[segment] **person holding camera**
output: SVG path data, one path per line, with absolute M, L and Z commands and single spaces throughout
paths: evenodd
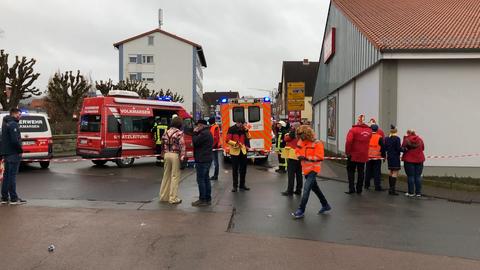
M 245 179 L 247 171 L 247 148 L 249 148 L 249 141 L 250 137 L 248 129 L 244 126 L 244 121 L 236 121 L 236 124 L 229 128 L 227 134 L 227 138 L 226 140 L 230 148 L 229 152 L 231 156 L 232 165 L 233 173 L 233 187 L 232 192 L 237 192 L 239 188 L 244 191 L 250 190 L 245 183 Z M 240 184 L 238 179 L 240 176 Z

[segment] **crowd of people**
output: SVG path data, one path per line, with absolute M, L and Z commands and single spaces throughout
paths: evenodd
M 375 191 L 383 191 L 381 176 L 382 163 L 387 162 L 389 173 L 389 195 L 397 195 L 396 184 L 402 161 L 408 180 L 408 190 L 405 196 L 422 196 L 422 174 L 424 160 L 424 142 L 413 129 L 408 130 L 402 141 L 398 135 L 396 127 L 392 125 L 388 137 L 379 127 L 374 118 L 365 124 L 365 115 L 360 115 L 347 134 L 345 148 L 347 159 L 348 190 L 346 194 L 361 194 L 364 189 L 370 189 L 372 177 Z M 326 212 L 332 209 L 318 185 L 315 177 L 321 172 L 321 163 L 324 159 L 324 145 L 316 137 L 309 123 L 289 123 L 285 121 L 279 121 L 274 128 L 275 136 L 275 150 L 278 154 L 279 164 L 278 173 L 287 173 L 288 178 L 286 190 L 280 193 L 285 196 L 302 196 L 300 205 L 292 215 L 296 218 L 303 218 L 311 190 L 316 194 L 322 206 L 318 213 Z M 165 121 L 158 121 L 152 130 L 157 150 L 161 153 L 164 169 L 159 195 L 160 202 L 167 202 L 171 204 L 178 204 L 182 202 L 178 195 L 181 171 L 181 164 L 185 161 L 186 155 L 182 117 L 173 114 L 169 127 Z M 211 205 L 212 198 L 210 181 L 218 180 L 219 170 L 218 153 L 221 148 L 220 128 L 216 123 L 215 118 L 211 117 L 208 122 L 204 120 L 198 120 L 193 131 L 192 139 L 199 196 L 197 201 L 192 202 L 192 206 L 198 207 Z M 22 147 L 18 122 L 22 113 L 17 109 L 12 109 L 2 124 L 2 142 L 0 151 L 5 163 L 4 178 L 2 184 L 1 203 L 21 204 L 26 202 L 16 194 L 16 176 L 21 159 Z M 246 124 L 239 120 L 226 131 L 225 143 L 228 147 L 232 165 L 232 192 L 251 190 L 246 184 L 247 164 L 247 154 L 250 147 L 250 134 Z M 210 178 L 209 173 L 213 161 L 215 173 Z
M 364 189 L 370 189 L 372 177 L 374 191 L 383 191 L 381 176 L 382 163 L 387 162 L 389 174 L 389 182 L 388 194 L 397 196 L 396 185 L 397 179 L 403 160 L 405 170 L 408 180 L 408 190 L 405 196 L 421 196 L 423 164 L 425 160 L 423 140 L 418 136 L 414 130 L 408 130 L 402 141 L 398 135 L 396 127 L 392 125 L 388 137 L 372 118 L 367 124 L 364 115 L 360 115 L 356 123 L 349 131 L 346 138 L 345 149 L 347 160 L 348 189 L 345 194 L 361 194 Z M 282 174 L 287 172 L 287 188 L 281 194 L 285 196 L 302 196 L 299 208 L 291 214 L 296 218 L 302 218 L 305 214 L 305 210 L 311 190 L 318 198 L 322 206 L 318 213 L 322 214 L 332 209 L 315 178 L 321 172 L 321 163 L 324 159 L 324 144 L 317 139 L 309 123 L 289 123 L 285 121 L 278 121 L 274 127 L 275 139 L 275 150 L 278 154 L 279 168 L 275 171 Z M 209 121 L 201 120 L 197 121 L 192 138 L 193 142 L 196 173 L 199 192 L 199 199 L 191 204 L 196 207 L 207 206 L 211 204 L 211 180 L 218 180 L 218 150 L 220 150 L 220 129 L 212 116 Z M 182 202 L 177 195 L 180 176 L 180 163 L 185 157 L 185 144 L 183 140 L 182 122 L 181 118 L 177 117 L 172 120 L 171 127 L 163 133 L 162 142 L 165 164 L 164 175 L 160 192 L 160 201 L 175 204 Z M 232 192 L 251 190 L 246 184 L 247 164 L 247 154 L 250 147 L 250 135 L 247 126 L 244 122 L 239 121 L 229 128 L 224 143 L 228 144 L 232 167 Z M 209 178 L 209 172 L 213 161 L 214 167 L 214 175 Z
M 369 190 L 372 177 L 376 191 L 383 191 L 381 184 L 381 170 L 382 162 L 387 162 L 389 173 L 389 195 L 399 195 L 396 191 L 396 185 L 398 174 L 401 168 L 401 161 L 404 161 L 404 167 L 408 182 L 408 190 L 405 195 L 411 197 L 415 196 L 419 197 L 421 196 L 423 164 L 425 160 L 424 150 L 425 148 L 423 140 L 417 135 L 415 130 L 409 129 L 404 137 L 402 142 L 397 133 L 396 127 L 391 124 L 390 133 L 387 137 L 376 123 L 375 119 L 371 119 L 367 125 L 364 115 L 360 115 L 356 123 L 349 131 L 347 135 L 345 149 L 347 157 L 347 170 L 349 186 L 349 190 L 344 193 L 351 194 L 361 194 L 364 188 Z M 357 174 L 357 180 L 355 184 L 355 174 Z

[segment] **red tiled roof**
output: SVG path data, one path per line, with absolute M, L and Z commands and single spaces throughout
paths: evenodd
M 203 66 L 206 67 L 206 63 L 205 58 L 203 52 L 202 46 L 198 44 L 173 34 L 165 31 L 158 28 L 152 30 L 126 39 L 113 44 L 114 47 L 118 48 L 120 45 L 142 37 L 150 35 L 154 33 L 160 33 L 168 36 L 178 40 L 185 43 L 189 44 L 194 47 L 196 47 L 200 57 Z
M 444 50 L 480 49 L 480 0 L 332 0 L 335 6 L 340 9 L 361 32 L 366 36 L 373 45 L 382 51 L 395 50 Z

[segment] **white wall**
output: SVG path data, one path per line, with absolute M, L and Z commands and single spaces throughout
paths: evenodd
M 323 140 L 321 141 L 326 142 L 327 136 L 327 99 L 325 99 L 320 102 L 320 115 L 319 119 L 320 127 L 320 140 Z
M 313 106 L 313 115 L 314 113 L 313 120 L 314 121 L 313 124 L 314 129 L 317 139 L 321 138 L 320 137 L 319 129 L 320 125 L 319 121 L 320 113 L 320 103 L 318 103 Z
M 355 90 L 355 117 L 361 114 L 365 114 L 366 120 L 367 121 L 373 117 L 379 122 L 379 103 L 380 99 L 379 92 L 380 78 L 379 67 L 378 65 L 364 73 L 356 79 Z
M 312 107 L 312 97 L 308 97 L 308 96 L 304 98 L 305 105 L 305 109 L 301 111 L 301 116 L 309 121 L 312 121 L 312 116 L 313 112 Z
M 123 44 L 124 66 L 123 72 L 124 78 L 128 78 L 130 72 L 155 72 L 155 82 L 147 86 L 152 89 L 171 89 L 184 96 L 184 105 L 188 112 L 192 112 L 193 102 L 193 47 L 188 44 L 160 33 L 154 33 L 154 46 L 148 46 L 148 36 L 143 37 Z M 128 56 L 132 54 L 150 54 L 154 55 L 154 64 L 129 64 Z
M 424 139 L 426 146 L 426 154 L 430 155 L 476 153 L 480 153 L 480 126 L 479 122 L 480 116 L 479 102 L 480 98 L 480 60 L 403 60 L 398 63 L 398 126 L 400 134 L 404 134 L 407 128 L 416 129 L 419 135 Z M 465 166 L 480 167 L 480 158 L 463 158 L 465 159 L 428 160 L 426 165 L 435 166 Z
M 338 107 L 338 124 L 337 122 L 338 128 L 338 139 L 339 143 L 338 147 L 339 151 L 344 152 L 345 150 L 345 142 L 346 136 L 353 123 L 353 103 L 354 87 L 354 83 L 350 81 L 350 83 L 343 87 L 339 90 Z

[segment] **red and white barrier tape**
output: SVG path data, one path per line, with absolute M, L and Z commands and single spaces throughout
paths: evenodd
M 66 163 L 71 162 L 88 161 L 98 160 L 101 161 L 109 161 L 123 159 L 128 159 L 132 158 L 136 159 L 143 158 L 157 157 L 162 155 L 144 155 L 140 156 L 135 156 L 116 157 L 104 158 L 63 158 L 41 159 L 24 159 L 21 161 L 30 162 L 43 162 Z M 472 154 L 450 155 L 432 155 L 426 156 L 426 159 L 450 159 L 465 158 L 480 157 L 480 153 L 476 154 Z M 328 156 L 323 158 L 325 160 L 348 160 L 348 157 L 332 157 Z M 217 149 L 214 151 L 219 151 L 222 149 Z

